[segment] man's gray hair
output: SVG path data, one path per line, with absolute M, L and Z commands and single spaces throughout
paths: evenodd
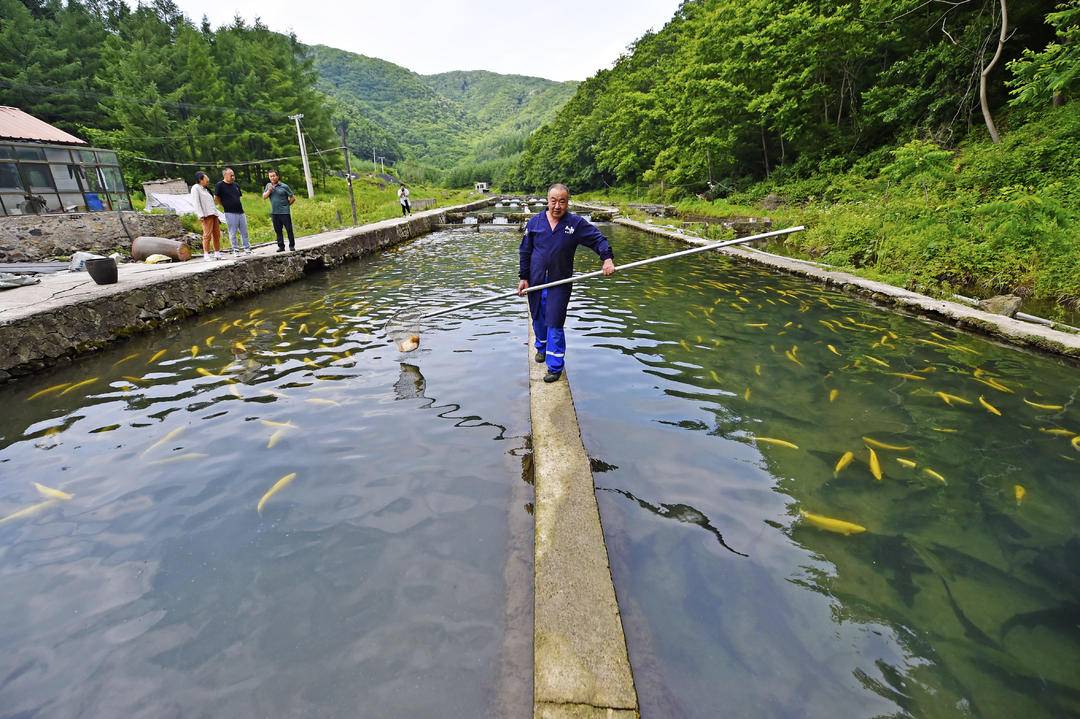
M 570 192 L 569 188 L 565 184 L 561 183 L 556 183 L 551 185 L 548 189 L 547 193 L 549 194 L 553 191 L 558 191 L 565 192 L 569 198 Z

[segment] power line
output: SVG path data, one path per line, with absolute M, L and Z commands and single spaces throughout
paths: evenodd
M 295 155 L 247 161 L 225 161 L 217 160 L 205 162 L 191 162 L 169 161 L 147 158 L 131 154 L 124 151 L 117 151 L 128 155 L 134 160 L 156 164 L 166 165 L 200 167 L 228 166 L 235 167 L 254 165 L 293 159 L 297 159 L 301 155 Z M 320 154 L 341 151 L 344 147 L 336 147 L 310 154 Z

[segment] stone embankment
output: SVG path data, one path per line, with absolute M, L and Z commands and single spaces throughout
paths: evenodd
M 272 246 L 260 247 L 254 255 L 214 262 L 193 261 L 163 265 L 123 264 L 118 284 L 98 286 L 84 273 L 59 273 L 43 277 L 40 284 L 0 292 L 0 382 L 73 360 L 78 355 L 105 347 L 120 338 L 150 330 L 231 301 L 303 278 L 305 274 L 347 262 L 428 232 L 445 221 L 445 210 L 433 210 L 406 217 L 299 238 L 296 252 L 276 253 Z M 449 209 L 467 212 L 489 204 L 489 199 Z
M 0 262 L 39 262 L 55 257 L 70 256 L 79 250 L 107 254 L 118 248 L 129 248 L 132 238 L 140 236 L 179 238 L 185 234 L 178 216 L 173 214 L 163 215 L 127 211 L 120 213 L 110 212 L 73 213 L 45 215 L 23 215 L 0 217 Z

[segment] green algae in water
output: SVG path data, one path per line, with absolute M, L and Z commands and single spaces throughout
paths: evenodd
M 568 336 L 567 365 L 589 454 L 619 468 L 596 476 L 614 573 L 645 716 L 1062 716 L 1080 713 L 1080 546 L 1076 518 L 1080 509 L 1080 452 L 1071 445 L 1071 432 L 1080 432 L 1080 371 L 1073 365 L 1006 347 L 936 324 L 898 315 L 818 285 L 711 256 L 673 262 L 576 290 Z M 618 262 L 669 252 L 672 243 L 612 227 Z M 854 523 L 868 531 L 848 536 L 825 531 L 800 518 L 801 511 Z M 836 466 L 848 451 L 852 461 L 837 473 Z M 763 436 L 799 447 L 761 443 Z

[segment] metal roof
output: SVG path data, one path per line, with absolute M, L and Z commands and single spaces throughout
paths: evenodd
M 68 145 L 74 144 L 87 145 L 85 141 L 44 122 L 14 107 L 0 105 L 0 140 L 18 140 L 57 143 Z

